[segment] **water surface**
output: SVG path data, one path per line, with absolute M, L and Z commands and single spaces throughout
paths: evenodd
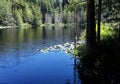
M 74 39 L 74 35 L 73 28 L 68 27 L 64 28 L 58 26 L 56 27 L 52 27 L 32 28 L 14 28 L 4 29 L 0 29 L 0 84 L 77 84 L 81 83 L 79 81 L 75 76 L 76 72 L 75 74 L 73 67 L 74 67 L 74 59 L 68 54 L 64 52 L 59 50 L 51 51 L 47 53 L 43 53 L 36 50 L 39 48 L 39 49 L 43 49 L 54 45 L 66 43 L 64 42 L 72 42 Z

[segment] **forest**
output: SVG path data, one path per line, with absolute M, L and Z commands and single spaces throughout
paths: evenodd
M 11 26 L 15 25 L 19 26 L 26 25 L 34 25 L 38 26 L 42 24 L 42 21 L 44 24 L 45 14 L 47 13 L 52 14 L 52 16 L 57 12 L 59 13 L 62 12 L 62 2 L 58 0 L 2 0 L 0 3 L 0 24 L 4 26 Z M 53 18 L 52 21 L 53 19 L 52 23 L 53 21 L 54 23 L 54 17 L 52 17 Z
M 68 33 L 72 34 L 73 32 L 73 40 L 74 44 L 70 43 L 68 44 L 73 45 L 74 45 L 74 49 L 69 51 L 70 54 L 71 52 L 74 60 L 74 67 L 78 74 L 78 78 L 82 81 L 80 84 L 119 84 L 120 82 L 120 71 L 119 67 L 120 63 L 120 52 L 119 54 L 120 48 L 120 1 L 118 0 L 1 0 L 0 3 L 0 30 L 2 30 L 2 27 L 16 27 L 23 35 L 21 36 L 17 36 L 21 39 L 25 35 L 27 34 L 22 30 L 21 29 L 25 27 L 29 27 L 33 29 L 41 28 L 36 31 L 34 29 L 34 34 L 39 31 L 39 35 L 43 42 L 45 40 L 42 38 L 47 38 L 47 33 L 50 39 L 45 41 L 48 42 L 49 43 L 52 37 L 50 33 L 50 31 L 54 30 L 53 32 L 56 36 L 55 32 L 59 32 L 61 30 L 55 31 L 55 27 L 63 27 L 62 30 L 62 36 L 64 36 L 64 32 Z M 0 49 L 2 49 L 1 45 L 5 43 L 1 43 L 0 43 Z M 60 38 L 58 37 L 57 38 L 59 43 Z M 0 38 L 1 42 L 3 41 L 1 40 L 6 38 L 2 38 Z M 53 48 L 49 48 L 49 50 L 54 50 Z M 52 29 L 48 27 L 52 25 Z M 71 27 L 73 27 L 73 30 L 70 30 Z M 33 34 L 33 33 L 29 35 L 32 37 Z M 71 82 L 67 81 L 69 82 L 65 84 L 69 84 Z M 75 82 L 74 80 L 74 84 L 79 84 Z M 6 36 L 4 32 L 3 36 Z M 79 42 L 83 42 L 80 45 Z M 45 43 L 41 44 L 45 46 Z M 41 26 L 44 29 L 42 30 Z M 34 35 L 33 37 L 36 36 L 38 35 Z M 49 32 L 45 32 L 48 30 Z M 19 35 L 19 33 L 15 34 Z M 6 44 L 7 40 L 5 40 Z M 55 42 L 53 39 L 53 43 Z M 58 46 L 56 47 L 60 47 L 62 46 Z M 0 34 L 1 36 L 2 37 L 2 34 Z M 52 42 L 51 44 L 48 45 L 52 45 Z M 47 27 L 47 29 L 44 28 Z M 63 29 L 65 28 L 66 30 Z

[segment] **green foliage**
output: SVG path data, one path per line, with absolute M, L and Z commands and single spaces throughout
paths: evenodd
M 102 24 L 101 22 L 101 39 L 105 39 L 107 37 L 112 37 L 113 36 L 115 32 L 113 30 L 115 29 L 111 28 L 110 24 Z
M 62 17 L 63 23 L 67 23 L 68 13 L 64 11 Z
M 42 13 L 49 13 L 47 12 L 52 13 L 53 13 L 57 7 L 60 11 L 61 9 L 61 5 L 60 0 L 40 0 L 39 2 L 41 7 Z
M 18 19 L 15 18 L 17 17 L 12 15 L 18 15 L 18 16 L 20 15 L 21 18 L 22 16 L 22 20 L 24 24 L 37 25 L 41 25 L 42 19 L 44 20 L 46 12 L 47 13 L 49 13 L 53 15 L 57 12 L 57 13 L 61 13 L 62 14 L 63 12 L 63 22 L 66 23 L 67 23 L 68 19 L 72 16 L 68 16 L 68 13 L 66 12 L 66 8 L 69 8 L 69 6 L 64 8 L 64 10 L 62 6 L 62 1 L 58 0 L 2 0 L 0 3 L 0 24 L 4 24 L 5 25 L 11 23 L 18 25 L 19 21 L 18 23 Z M 76 5 L 71 3 L 74 2 L 77 4 L 77 6 L 78 7 L 77 10 L 78 10 L 81 8 L 79 7 L 78 6 L 83 4 L 81 3 L 80 2 L 81 0 L 76 0 L 77 1 L 71 0 L 68 1 L 72 4 L 69 5 Z M 15 11 L 19 12 L 19 14 L 16 14 L 15 13 Z M 77 2 L 79 1 L 78 5 Z M 73 14 L 72 11 L 71 14 Z M 70 9 L 72 9 L 71 7 Z
M 74 53 L 72 54 L 77 55 L 78 55 L 78 52 L 80 52 L 76 49 L 74 49 Z
M 37 26 L 41 24 L 41 12 L 40 7 L 38 2 L 40 1 L 36 0 L 34 1 L 30 0 L 4 0 L 0 1 L 0 25 L 14 25 L 16 24 L 17 26 L 21 26 L 21 24 L 35 25 Z
M 120 52 L 119 54 L 120 46 L 120 40 L 119 42 L 118 37 L 115 37 L 118 35 L 115 35 L 119 32 L 116 32 L 114 36 L 113 35 L 108 37 L 104 37 L 104 39 L 101 39 L 100 43 L 96 46 L 96 51 L 95 56 L 88 56 L 84 54 L 85 52 L 85 48 L 83 45 L 83 49 L 81 46 L 79 50 L 81 51 L 79 52 L 84 52 L 79 54 L 80 60 L 80 62 L 78 66 L 81 68 L 78 70 L 82 70 L 80 69 L 82 68 L 88 71 L 88 74 L 91 74 L 92 77 L 90 79 L 94 77 L 101 80 L 99 80 L 99 81 L 100 83 L 98 84 L 100 84 L 104 82 L 102 81 L 101 83 L 100 81 L 105 79 L 104 78 L 108 79 L 107 80 L 107 81 L 112 80 L 114 80 L 113 82 L 115 83 L 119 83 L 118 81 L 120 80 L 116 78 L 119 78 L 118 73 L 119 75 L 120 68 L 119 70 L 120 60 Z M 106 79 L 105 82 L 105 84 L 106 84 L 109 82 L 106 83 Z M 98 83 L 98 80 L 97 82 L 94 84 Z M 86 72 L 85 75 L 86 77 Z M 113 75 L 114 77 L 112 77 Z M 84 71 L 83 72 L 84 74 Z M 115 77 L 115 80 L 114 79 Z
M 0 24 L 5 25 L 7 25 L 9 20 L 12 20 L 13 18 L 11 13 L 10 4 L 10 3 L 5 0 L 1 0 L 0 3 Z
M 78 48 L 77 46 L 77 50 L 76 48 L 79 58 L 80 56 L 80 59 L 84 58 L 86 55 L 86 49 L 85 44 L 81 44 Z
M 79 50 L 78 49 L 74 49 L 72 50 L 68 50 L 67 53 L 77 56 L 79 52 Z
M 101 39 L 105 39 L 106 37 L 110 37 L 114 36 L 115 30 L 114 32 L 114 28 L 112 28 L 111 24 L 103 23 L 101 23 L 101 31 L 100 29 L 101 33 Z M 81 34 L 80 36 L 80 40 L 85 40 L 86 34 L 86 29 L 84 29 Z M 97 29 L 97 24 L 96 27 Z M 96 29 L 96 31 L 97 31 L 97 30 Z
M 113 32 L 112 33 L 112 29 L 108 28 L 107 26 L 103 26 L 103 28 L 101 30 L 101 36 L 102 38 L 110 36 L 112 36 Z
M 32 12 L 34 16 L 33 17 L 34 19 L 32 23 L 34 24 L 32 25 L 40 26 L 42 24 L 41 20 L 42 18 L 40 17 L 42 17 L 39 6 L 35 5 L 37 6 L 32 6 Z M 38 10 L 38 12 L 35 11 Z
M 23 26 L 23 20 L 19 12 L 18 11 L 14 11 L 15 18 L 16 20 L 16 24 L 21 27 Z
M 25 3 L 25 7 L 23 11 L 23 18 L 24 22 L 30 23 L 31 24 L 33 19 L 33 15 L 28 3 Z
M 87 2 L 86 4 L 86 1 L 82 1 L 76 0 L 72 2 L 70 2 L 70 4 L 67 9 L 67 11 L 76 11 L 74 10 L 79 11 L 80 11 L 81 8 L 86 6 Z
M 81 34 L 80 36 L 80 40 L 85 40 L 86 34 L 86 29 L 84 29 Z

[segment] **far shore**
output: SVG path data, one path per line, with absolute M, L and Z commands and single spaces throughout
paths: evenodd
M 61 26 L 59 25 L 64 26 L 71 25 L 71 23 L 69 24 L 70 23 L 66 24 L 63 23 L 55 24 L 50 23 L 47 23 L 39 25 L 42 27 L 45 26 L 59 26 L 57 25 Z M 0 29 L 12 28 L 16 28 L 20 26 L 13 25 L 15 26 L 4 26 L 0 25 Z M 32 27 L 30 25 L 24 24 L 23 27 Z M 72 25 L 73 25 L 73 24 L 72 23 Z
M 19 26 L 0 26 L 0 29 L 11 28 L 15 28 Z

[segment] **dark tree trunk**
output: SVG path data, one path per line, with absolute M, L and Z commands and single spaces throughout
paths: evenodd
M 42 22 L 44 25 L 45 21 L 45 13 L 43 11 L 42 16 Z
M 118 37 L 119 42 L 120 40 L 120 22 L 119 24 L 119 28 L 118 35 L 119 33 Z
M 62 6 L 64 9 L 64 6 L 69 4 L 68 0 L 63 0 Z
M 101 10 L 102 0 L 99 0 L 98 7 L 98 27 L 97 31 L 98 29 L 97 34 L 97 42 L 99 45 L 100 39 L 100 29 L 101 17 Z
M 87 53 L 88 57 L 90 54 L 90 56 L 94 55 L 96 44 L 96 37 L 95 24 L 95 9 L 94 0 L 87 0 L 87 24 L 86 37 L 86 43 Z

